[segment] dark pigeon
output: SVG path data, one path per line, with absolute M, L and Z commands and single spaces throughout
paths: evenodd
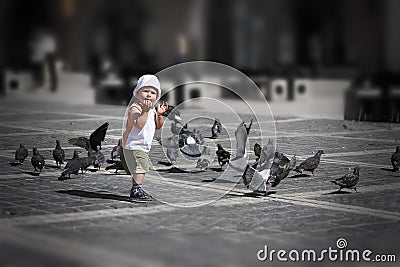
M 356 186 L 359 180 L 359 172 L 360 168 L 357 166 L 356 166 L 353 171 L 353 173 L 344 175 L 343 177 L 336 179 L 332 181 L 331 182 L 341 187 L 339 189 L 338 191 L 341 191 L 342 188 L 354 189 L 357 193 Z
M 85 137 L 72 138 L 68 140 L 69 143 L 85 149 L 88 151 L 90 150 L 97 151 L 99 150 L 97 149 L 101 149 L 101 142 L 105 141 L 105 136 L 109 125 L 108 121 L 95 130 L 90 136 L 89 139 Z
M 121 159 L 120 158 L 121 149 L 121 145 L 122 139 L 119 139 L 118 142 L 119 143 L 115 146 L 113 148 L 111 152 L 111 159 L 112 161 L 117 160 Z
M 54 150 L 53 151 L 53 157 L 56 162 L 57 167 L 59 167 L 64 163 L 65 157 L 65 153 L 63 149 L 61 148 L 60 141 L 58 140 L 56 140 L 56 146 Z
M 229 163 L 230 158 L 231 154 L 231 153 L 227 151 L 219 144 L 217 146 L 218 148 L 216 152 L 217 157 L 219 165 L 220 165 L 221 169 L 225 164 Z
M 397 145 L 396 150 L 392 155 L 391 158 L 391 162 L 393 167 L 393 171 L 395 171 L 395 172 L 399 170 L 400 164 L 400 146 L 398 146 Z
M 35 170 L 36 171 L 40 170 L 39 171 L 40 174 L 42 172 L 40 171 L 44 168 L 45 162 L 44 157 L 40 155 L 37 149 L 37 148 L 34 147 L 33 150 L 33 155 L 31 159 L 31 163 Z
M 214 124 L 212 125 L 211 130 L 212 134 L 211 138 L 214 139 L 218 138 L 218 134 L 222 133 L 221 132 L 222 126 L 220 121 L 218 120 L 220 119 L 215 118 Z
M 124 167 L 121 161 L 118 161 L 114 163 L 114 164 L 106 166 L 105 169 L 106 170 L 110 170 L 115 169 L 115 173 L 116 173 L 120 170 L 124 170 Z
M 287 177 L 290 171 L 290 160 L 280 152 L 275 152 L 275 156 L 272 163 L 268 180 L 268 182 L 272 187 L 276 187 L 283 179 Z
M 251 127 L 253 123 L 253 119 L 252 118 L 248 127 L 247 126 L 246 124 L 243 125 L 247 128 L 246 129 L 247 134 L 249 134 Z
M 252 165 L 253 166 L 247 165 L 245 169 L 245 170 L 242 175 L 242 179 L 245 186 L 248 188 L 250 187 L 250 184 L 252 180 L 258 164 L 257 162 Z
M 255 143 L 254 147 L 253 151 L 254 149 L 254 153 L 257 158 L 257 161 L 260 157 L 262 149 L 261 145 L 260 145 L 257 143 Z
M 15 153 L 15 160 L 21 163 L 23 163 L 23 162 L 28 156 L 28 151 L 22 143 L 21 142 L 19 149 L 18 147 Z
M 79 160 L 79 158 L 78 151 L 74 151 L 74 153 L 72 159 L 69 160 L 66 165 L 63 172 L 62 172 L 60 177 L 58 177 L 58 180 L 61 180 L 70 179 L 70 175 L 73 174 L 78 175 L 81 167 L 81 163 Z
M 313 176 L 315 176 L 314 171 L 318 166 L 320 162 L 320 158 L 322 154 L 324 154 L 323 150 L 319 150 L 314 156 L 308 158 L 299 165 L 294 170 L 299 173 L 302 173 L 302 171 L 309 171 L 311 172 Z

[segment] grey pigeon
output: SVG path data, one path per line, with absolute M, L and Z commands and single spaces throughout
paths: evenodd
M 124 167 L 121 161 L 118 161 L 114 163 L 114 164 L 106 166 L 105 170 L 108 170 L 115 169 L 115 173 L 116 173 L 120 170 L 124 170 Z
M 174 135 L 164 139 L 160 142 L 163 147 L 166 148 L 166 155 L 171 164 L 175 163 L 180 154 L 179 149 L 179 137 L 178 135 Z
M 219 144 L 217 144 L 217 148 L 218 148 L 216 152 L 217 157 L 219 165 L 220 165 L 221 169 L 225 164 L 229 163 L 230 158 L 231 154 L 231 153 L 227 151 Z
M 246 187 L 256 193 L 260 193 L 265 194 L 267 193 L 267 185 L 269 184 L 270 172 L 271 167 L 275 149 L 272 139 L 269 139 L 268 143 L 262 147 L 259 160 L 251 166 L 247 166 L 242 176 L 246 178 L 248 182 L 247 186 L 245 182 Z M 250 178 L 251 175 L 251 180 Z
M 70 179 L 70 175 L 73 174 L 79 175 L 78 174 L 81 167 L 81 163 L 79 160 L 79 158 L 78 151 L 74 151 L 74 153 L 72 159 L 69 160 L 66 165 L 63 172 L 62 172 L 60 177 L 58 177 L 58 180 L 61 180 Z
M 296 155 L 294 155 L 291 159 L 289 165 L 289 169 L 292 170 L 296 167 L 297 161 Z
M 396 150 L 392 155 L 391 158 L 391 162 L 393 167 L 393 171 L 398 171 L 400 166 L 400 146 L 398 146 L 397 145 Z
M 89 149 L 88 153 L 88 157 L 92 158 L 93 160 L 93 166 L 99 170 L 100 170 L 100 168 L 105 161 L 105 157 L 101 152 L 99 147 L 97 147 L 97 150 L 95 150 Z
M 64 170 L 58 178 L 60 181 L 67 179 L 71 179 L 71 174 L 75 174 L 77 175 L 79 174 L 79 170 L 81 167 L 81 163 L 79 160 L 79 158 L 78 151 L 74 150 L 74 154 L 72 157 L 72 159 L 68 160 L 67 164 L 65 165 Z
M 187 129 L 187 124 L 186 127 L 183 127 L 180 132 L 179 137 L 179 147 L 181 152 L 191 157 L 199 157 L 201 156 L 201 152 L 202 150 L 200 145 L 204 142 L 203 138 L 199 135 L 197 131 L 193 132 Z
M 214 139 L 218 138 L 218 134 L 222 133 L 221 132 L 222 126 L 220 121 L 218 120 L 220 119 L 215 118 L 214 122 L 211 128 L 211 132 L 212 134 L 211 138 Z
M 122 140 L 121 137 L 118 141 L 118 144 L 115 146 L 113 148 L 111 152 L 111 159 L 112 161 L 117 160 L 121 159 L 120 158 L 121 148 L 121 144 Z
M 56 162 L 57 167 L 59 167 L 64 163 L 65 157 L 65 153 L 63 149 L 61 148 L 60 141 L 58 140 L 56 140 L 56 146 L 54 150 L 53 151 L 53 157 Z
M 89 166 L 92 166 L 90 165 L 94 164 L 94 159 L 90 157 L 82 157 L 84 158 L 79 158 L 78 160 L 80 167 L 80 168 L 82 175 L 84 171 L 86 172 Z
M 175 135 L 179 135 L 183 127 L 187 128 L 187 124 L 183 125 L 184 126 L 179 126 L 177 123 L 173 122 L 171 124 L 171 132 Z
M 15 160 L 21 162 L 19 163 L 23 163 L 23 162 L 28 156 L 28 151 L 22 143 L 21 142 L 19 149 L 18 147 L 15 153 Z
M 33 150 L 33 155 L 31 159 L 31 163 L 35 170 L 36 171 L 40 170 L 39 171 L 40 174 L 42 172 L 40 171 L 44 168 L 45 162 L 44 157 L 40 155 L 40 154 L 37 149 L 37 148 L 34 147 Z
M 229 165 L 233 168 L 238 171 L 243 172 L 246 167 L 248 158 L 245 151 L 246 147 L 248 133 L 244 124 L 244 122 L 243 122 L 238 125 L 238 126 L 235 132 L 236 142 L 236 155 L 231 161 L 230 159 Z
M 275 152 L 275 147 L 272 139 L 269 139 L 268 143 L 262 147 L 262 148 L 259 161 L 259 166 L 257 167 L 258 171 L 263 171 L 261 170 L 269 169 L 272 163 L 272 160 L 274 156 Z
M 163 113 L 163 116 L 168 118 L 172 120 L 176 123 L 178 123 L 182 125 L 182 119 L 179 110 L 175 107 L 171 105 L 169 105 L 167 110 Z
M 85 137 L 72 138 L 67 141 L 71 144 L 78 146 L 87 150 L 87 151 L 91 150 L 96 151 L 101 148 L 101 144 L 105 139 L 105 137 L 109 124 L 110 123 L 106 122 L 95 130 L 95 131 L 91 133 L 89 139 Z
M 210 151 L 209 147 L 205 146 L 202 153 L 201 158 L 198 159 L 197 163 L 196 168 L 200 168 L 202 170 L 208 168 L 208 167 L 211 163 L 213 161 L 213 157 L 210 155 Z
M 359 174 L 360 168 L 357 166 L 356 166 L 351 174 L 347 174 L 340 178 L 338 178 L 332 181 L 331 182 L 341 187 L 339 189 L 338 191 L 341 191 L 342 188 L 354 189 L 357 193 L 356 186 L 359 180 Z
M 196 168 L 200 168 L 200 170 L 206 169 L 210 164 L 210 161 L 208 159 L 204 158 L 199 158 L 197 162 Z
M 298 173 L 302 173 L 302 171 L 309 171 L 311 172 L 313 176 L 315 176 L 314 171 L 318 166 L 320 162 L 320 158 L 322 154 L 324 154 L 323 150 L 318 150 L 316 154 L 313 156 L 308 158 L 295 168 L 294 170 L 298 172 Z

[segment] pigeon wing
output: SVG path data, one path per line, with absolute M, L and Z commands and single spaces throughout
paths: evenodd
M 245 153 L 245 149 L 247 140 L 247 133 L 246 128 L 242 122 L 237 128 L 235 132 L 236 142 L 236 155 L 235 159 L 243 157 Z
M 258 166 L 259 171 L 261 171 L 265 169 L 269 169 L 270 168 L 272 163 L 271 161 L 273 158 L 275 149 L 273 144 L 272 139 L 269 139 L 268 144 L 262 147 L 259 163 L 259 168 Z
M 89 150 L 90 146 L 90 140 L 85 137 L 80 137 L 76 138 L 72 138 L 68 140 L 68 142 L 69 144 L 77 146 L 86 149 L 84 150 Z
M 109 124 L 110 123 L 106 122 L 95 130 L 90 136 L 89 141 L 90 139 L 90 145 L 93 150 L 97 151 L 97 146 L 100 146 L 101 149 L 101 141 L 102 143 L 105 139 L 105 137 Z

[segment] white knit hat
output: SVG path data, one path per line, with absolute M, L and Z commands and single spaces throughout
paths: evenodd
M 160 99 L 161 95 L 161 92 L 160 83 L 158 79 L 155 75 L 146 74 L 146 75 L 141 76 L 138 80 L 137 84 L 133 91 L 133 96 L 137 97 L 136 96 L 136 93 L 142 88 L 148 86 L 152 87 L 156 89 L 158 94 L 157 94 L 156 102 Z

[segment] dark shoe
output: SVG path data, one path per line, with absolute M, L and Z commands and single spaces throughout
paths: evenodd
M 130 200 L 134 202 L 147 202 L 152 201 L 152 197 L 148 194 L 140 187 L 136 188 L 132 188 L 130 194 Z

